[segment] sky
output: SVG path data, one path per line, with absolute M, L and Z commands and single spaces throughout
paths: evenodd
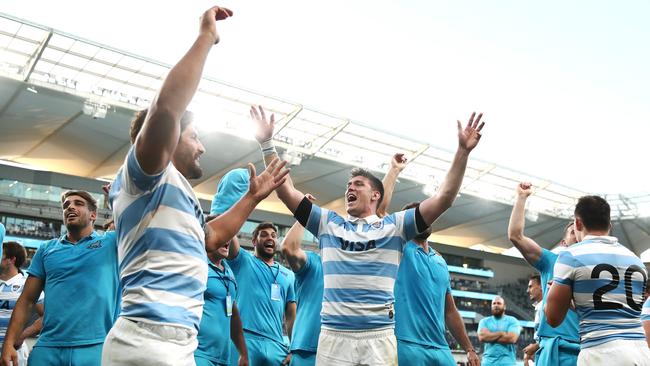
M 227 82 L 401 134 L 447 149 L 456 149 L 456 119 L 466 120 L 473 110 L 484 112 L 486 124 L 481 143 L 471 156 L 592 193 L 650 193 L 645 165 L 650 149 L 650 91 L 649 2 L 645 0 L 619 2 L 594 0 L 532 2 L 528 1 L 336 0 L 321 1 L 297 0 L 225 0 L 219 4 L 201 0 L 171 1 L 87 1 L 3 0 L 2 12 L 172 65 L 185 53 L 197 35 L 199 15 L 213 4 L 232 8 L 235 16 L 218 24 L 221 41 L 211 52 L 204 74 Z

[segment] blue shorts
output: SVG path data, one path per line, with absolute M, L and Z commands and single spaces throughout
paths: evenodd
M 289 350 L 287 346 L 265 337 L 260 336 L 254 333 L 244 331 L 244 333 L 249 359 L 249 364 L 252 366 L 278 366 L 283 362 L 288 354 Z M 233 366 L 238 364 L 239 355 L 235 347 L 231 341 L 231 356 L 230 365 Z
M 29 356 L 28 362 L 28 366 L 41 366 L 45 365 L 52 366 L 94 366 L 101 365 L 102 357 L 102 351 L 103 343 L 98 344 L 70 347 L 56 347 L 40 346 L 36 345 L 32 350 Z
M 405 341 L 398 340 L 397 344 L 398 360 L 398 364 L 402 366 L 428 366 L 432 365 L 447 366 L 454 366 L 457 364 L 454 360 L 450 349 L 446 349 L 423 345 Z
M 316 362 L 316 351 L 293 350 L 291 359 L 290 366 L 315 366 Z

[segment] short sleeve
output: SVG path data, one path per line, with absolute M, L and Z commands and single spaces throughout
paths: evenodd
M 287 292 L 286 303 L 295 302 L 296 302 L 295 287 L 295 278 L 292 276 L 290 280 L 290 281 Z
M 578 266 L 574 257 L 569 250 L 565 250 L 559 254 L 554 268 L 553 275 L 553 282 L 573 287 L 573 283 L 575 278 L 575 271 Z
M 295 273 L 296 278 L 301 278 L 307 274 L 313 266 L 313 261 L 315 260 L 315 256 L 314 254 L 310 252 L 306 252 L 306 256 L 307 258 L 303 266 L 296 272 Z
M 44 251 L 47 246 L 45 242 L 43 245 L 41 245 L 34 255 L 31 261 L 29 268 L 27 269 L 27 273 L 32 276 L 36 277 L 40 279 L 45 280 L 46 273 L 45 272 L 43 255 Z
M 239 253 L 231 260 L 227 260 L 227 262 L 235 276 L 236 277 L 238 275 L 245 263 L 251 260 L 252 256 L 248 251 L 241 247 L 240 246 Z
M 511 317 L 510 320 L 510 322 L 506 331 L 506 332 L 510 333 L 514 333 L 517 335 L 519 335 L 521 331 L 521 327 L 518 321 L 518 320 L 513 317 Z
M 326 226 L 330 211 L 312 203 L 305 197 L 301 202 L 293 215 L 299 223 L 313 235 L 317 237 L 321 234 L 322 228 Z
M 160 180 L 166 169 L 164 169 L 161 173 L 154 175 L 149 175 L 143 171 L 137 159 L 135 151 L 135 144 L 129 151 L 125 163 L 125 167 L 123 170 L 123 179 L 124 189 L 131 194 L 137 194 L 151 190 Z
M 415 216 L 416 208 L 412 208 L 407 210 L 401 211 L 387 216 L 388 220 L 394 220 L 397 230 L 400 236 L 406 241 L 413 239 L 418 233 L 418 231 Z
M 549 272 L 553 270 L 553 266 L 555 262 L 555 254 L 547 249 L 543 248 L 541 254 L 539 258 L 536 262 L 531 265 L 541 273 Z

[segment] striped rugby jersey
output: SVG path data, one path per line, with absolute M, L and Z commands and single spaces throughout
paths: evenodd
M 568 248 L 560 253 L 554 268 L 554 282 L 571 286 L 576 309 L 580 322 L 581 349 L 593 347 L 618 339 L 644 340 L 645 336 L 640 319 L 643 302 L 643 296 L 647 275 L 643 262 L 633 253 L 618 242 L 617 238 L 606 236 L 586 236 L 583 241 Z
M 360 330 L 390 328 L 394 326 L 394 294 L 393 289 L 403 248 L 406 242 L 417 234 L 416 209 L 411 209 L 388 215 L 381 219 L 374 215 L 369 217 L 344 219 L 335 212 L 320 207 L 304 199 L 296 211 L 296 218 L 315 236 L 319 238 L 324 279 L 324 290 L 321 314 L 323 327 L 340 330 Z
M 26 277 L 21 273 L 19 273 L 7 281 L 0 281 L 0 343 L 3 343 L 12 312 L 18 298 L 22 292 L 26 279 Z
M 152 323 L 175 325 L 198 329 L 202 313 L 203 297 L 207 282 L 208 271 L 203 228 L 204 220 L 202 210 L 190 184 L 171 163 L 159 175 L 149 176 L 141 169 L 132 146 L 112 185 L 109 196 L 117 231 L 119 268 L 122 288 L 122 316 L 128 319 Z

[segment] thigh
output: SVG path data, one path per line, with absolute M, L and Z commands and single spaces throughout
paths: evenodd
M 28 361 L 28 365 L 31 366 L 50 365 L 54 366 L 67 364 L 64 360 L 64 356 L 66 352 L 65 348 L 59 347 L 49 347 L 35 346 L 29 356 Z
M 398 359 L 398 364 L 401 366 L 426 366 L 427 364 L 425 356 L 421 351 L 419 347 L 412 343 L 408 342 L 398 341 L 397 345 Z
M 99 344 L 83 346 L 70 347 L 70 364 L 73 366 L 95 366 L 101 364 L 102 350 L 103 344 Z
M 358 341 L 349 338 L 339 337 L 330 334 L 321 330 L 316 357 L 316 366 L 354 366 L 358 364 Z
M 379 338 L 371 339 L 360 342 L 362 346 L 359 351 L 361 364 L 372 366 L 398 366 L 397 342 L 393 333 Z

